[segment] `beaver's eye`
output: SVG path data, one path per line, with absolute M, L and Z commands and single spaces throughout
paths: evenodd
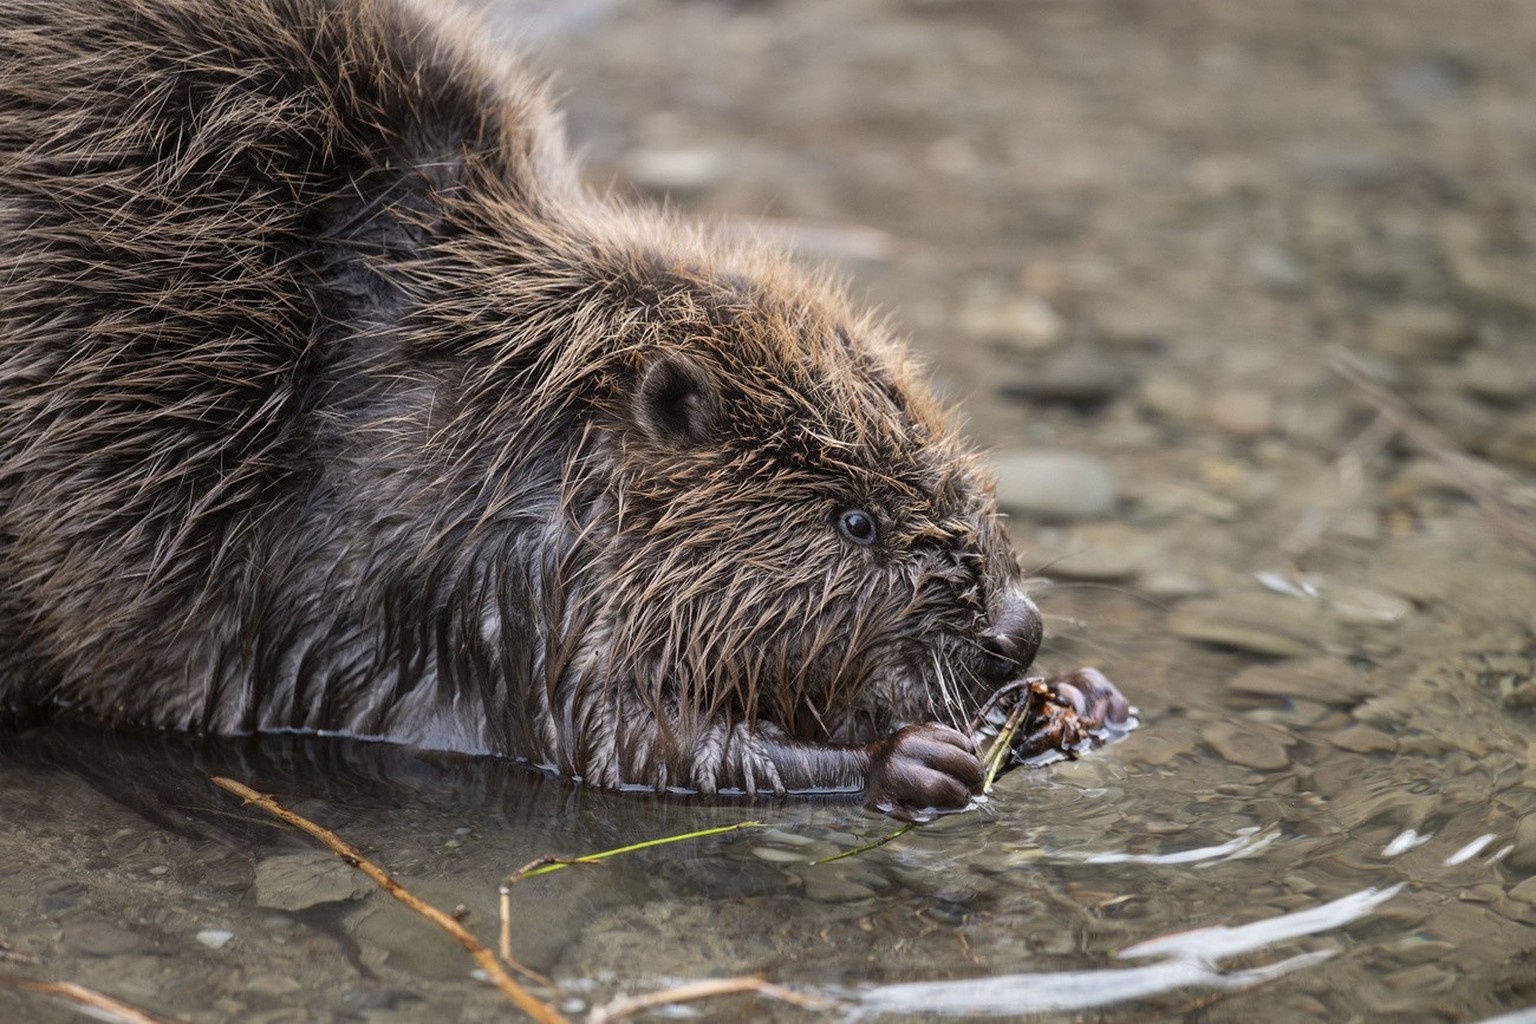
M 877 534 L 875 520 L 871 515 L 861 509 L 849 509 L 841 512 L 837 520 L 839 530 L 846 539 L 860 546 L 869 546 L 875 542 Z

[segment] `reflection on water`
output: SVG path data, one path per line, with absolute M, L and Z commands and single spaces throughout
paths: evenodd
M 1121 958 L 1159 957 L 1161 962 L 1144 967 L 997 976 L 953 982 L 912 983 L 886 986 L 860 993 L 859 1006 L 861 1011 L 961 1015 L 1002 1015 L 1087 1009 L 1129 1002 L 1187 987 L 1244 988 L 1331 958 L 1331 950 L 1300 954 L 1260 968 L 1227 972 L 1219 967 L 1220 962 L 1294 938 L 1328 932 L 1355 921 L 1387 902 L 1403 888 L 1400 884 L 1379 892 L 1370 888 L 1323 905 L 1236 927 L 1217 926 L 1148 940 L 1119 952 Z
M 1154 854 L 1145 854 L 1114 852 L 1088 854 L 1083 857 L 1084 862 L 1094 864 L 1137 863 L 1170 865 L 1179 864 L 1195 864 L 1256 855 L 1281 836 L 1277 829 L 1253 827 L 1241 830 L 1241 834 L 1226 843 L 1186 850 Z

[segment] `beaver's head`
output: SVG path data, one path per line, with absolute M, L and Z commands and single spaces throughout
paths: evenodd
M 853 315 L 831 289 L 771 266 L 728 272 L 659 270 L 626 285 L 628 345 L 624 371 L 615 374 L 591 458 L 603 465 L 603 492 L 589 526 L 587 571 L 603 583 L 586 588 L 591 637 L 602 637 L 602 676 L 631 681 L 674 714 L 724 711 L 776 723 L 800 739 L 866 742 L 905 722 L 939 720 L 962 725 L 984 696 L 1027 669 L 1041 641 L 1041 620 L 1021 587 L 1017 561 L 999 523 L 992 482 L 879 324 Z

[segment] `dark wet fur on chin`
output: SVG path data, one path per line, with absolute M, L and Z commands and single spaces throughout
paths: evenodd
M 861 784 L 872 744 L 896 724 L 934 719 L 958 724 L 987 686 L 981 637 L 1018 588 L 1018 566 L 997 521 L 990 483 L 880 323 L 853 311 L 838 290 L 757 249 L 740 249 L 657 213 L 615 205 L 582 191 L 543 93 L 524 73 L 414 5 L 377 0 L 11 0 L 0 15 L 0 700 L 112 724 L 222 734 L 318 729 L 525 760 L 598 785 L 775 791 Z M 867 547 L 839 534 L 838 513 L 863 509 L 879 527 Z

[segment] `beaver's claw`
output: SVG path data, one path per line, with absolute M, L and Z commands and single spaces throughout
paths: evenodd
M 900 819 L 919 822 L 930 820 L 939 814 L 968 808 L 981 787 L 983 768 L 978 748 L 972 740 L 961 732 L 936 723 L 925 723 L 906 727 L 872 746 L 867 788 L 868 805 Z

